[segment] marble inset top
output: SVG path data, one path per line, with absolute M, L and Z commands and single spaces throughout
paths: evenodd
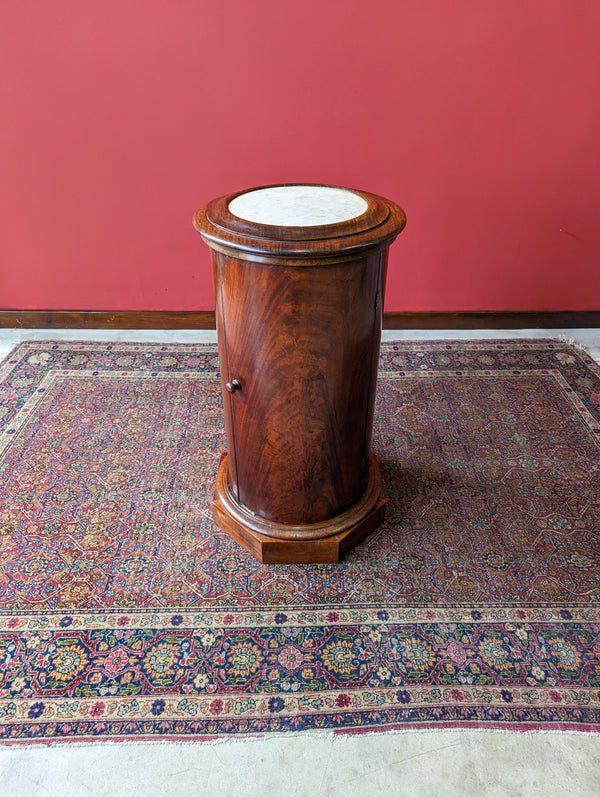
M 259 224 L 279 226 L 318 226 L 338 223 L 361 216 L 368 208 L 368 201 L 350 190 L 326 186 L 298 185 L 287 185 L 254 190 L 239 195 L 230 202 L 228 208 L 231 213 L 239 218 Z

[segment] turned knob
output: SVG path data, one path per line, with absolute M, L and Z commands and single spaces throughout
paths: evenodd
M 232 394 L 237 390 L 242 390 L 242 385 L 238 379 L 234 379 L 230 382 L 226 383 L 225 387 L 228 392 Z

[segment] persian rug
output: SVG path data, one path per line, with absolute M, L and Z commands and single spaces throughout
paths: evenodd
M 358 732 L 431 727 L 600 730 L 600 369 L 586 353 L 555 340 L 389 343 L 382 347 L 374 435 L 388 500 L 387 522 L 337 565 L 261 565 L 214 525 L 209 506 L 219 457 L 225 446 L 216 349 L 212 346 L 116 343 L 28 342 L 20 345 L 0 364 L 0 738 L 5 744 L 83 740 L 202 739 L 307 730 Z

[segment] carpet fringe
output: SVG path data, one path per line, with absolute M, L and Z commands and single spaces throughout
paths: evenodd
M 574 348 L 583 352 L 590 356 L 591 356 L 589 347 L 574 338 L 570 337 L 566 335 L 562 335 L 559 337 L 559 341 L 564 344 L 570 345 Z
M 342 745 L 363 737 L 382 737 L 435 734 L 450 735 L 468 734 L 479 735 L 492 734 L 508 738 L 528 736 L 541 736 L 600 737 L 600 730 L 596 729 L 541 729 L 467 728 L 404 728 L 373 730 L 345 733 L 341 732 L 316 732 L 304 731 L 267 734 L 243 737 L 223 737 L 211 739 L 124 739 L 120 740 L 112 738 L 83 741 L 56 740 L 48 741 L 15 742 L 4 745 L 0 744 L 0 756 L 7 750 L 94 748 L 108 746 L 116 748 L 123 747 L 139 747 L 172 746 L 182 748 L 192 748 L 198 745 L 212 747 L 230 745 L 234 746 L 266 743 L 270 744 L 283 741 L 308 739 L 329 744 Z

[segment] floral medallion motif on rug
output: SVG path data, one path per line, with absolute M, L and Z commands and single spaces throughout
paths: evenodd
M 586 353 L 553 340 L 385 343 L 381 356 L 373 446 L 380 463 L 388 502 L 386 522 L 337 565 L 261 565 L 214 525 L 209 508 L 219 457 L 225 446 L 216 348 L 208 345 L 46 342 L 23 342 L 0 365 L 0 741 L 22 743 L 103 739 L 200 739 L 305 730 L 352 732 L 418 727 L 600 730 L 600 369 Z

